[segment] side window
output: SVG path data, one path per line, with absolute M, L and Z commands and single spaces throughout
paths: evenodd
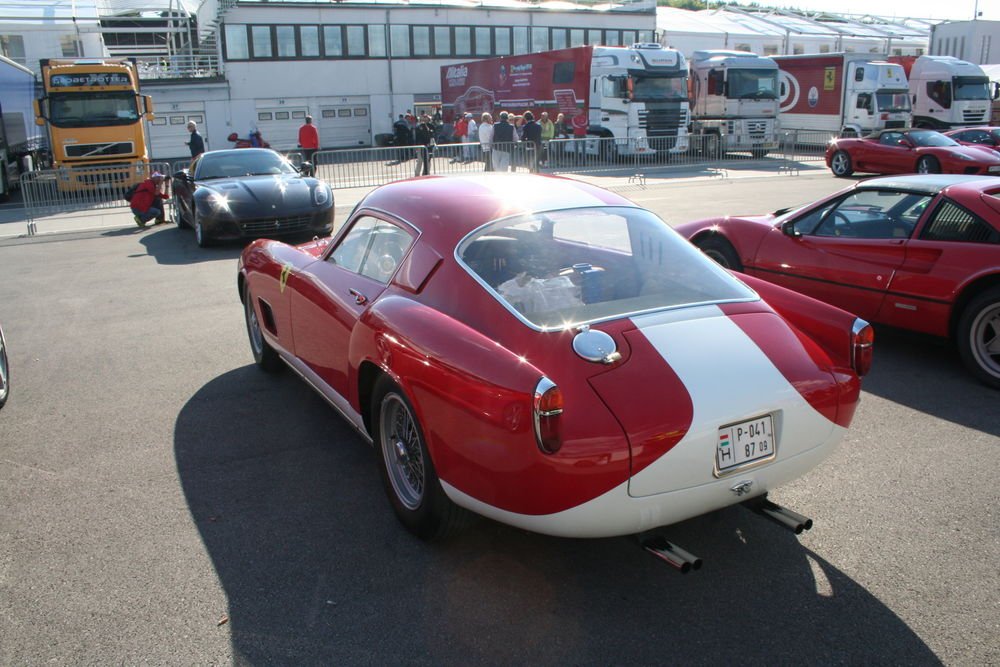
M 796 232 L 802 235 L 812 235 L 823 220 L 834 207 L 835 203 L 829 203 L 821 207 L 816 208 L 794 221 L 794 228 Z
M 900 133 L 896 132 L 887 132 L 880 135 L 880 143 L 884 145 L 893 146 L 898 146 L 900 140 L 904 136 Z
M 388 283 L 412 243 L 413 239 L 409 233 L 392 223 L 365 216 L 357 220 L 338 246 L 327 259 L 346 269 L 383 283 Z
M 853 193 L 841 200 L 822 220 L 815 232 L 816 236 L 874 239 L 908 238 L 921 214 L 931 198 L 927 195 L 913 193 L 879 190 L 861 190 Z
M 951 108 L 951 85 L 950 81 L 934 81 L 926 83 L 926 91 L 931 100 L 932 100 L 945 109 Z
M 868 111 L 870 114 L 872 107 L 872 97 L 870 93 L 860 93 L 857 98 L 856 108 Z
M 920 235 L 925 240 L 1000 244 L 1000 232 L 974 214 L 959 206 L 949 201 L 945 201 L 933 212 L 933 218 Z

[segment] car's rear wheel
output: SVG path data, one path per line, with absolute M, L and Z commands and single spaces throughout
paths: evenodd
M 712 259 L 725 268 L 742 272 L 744 268 L 738 254 L 735 249 L 729 241 L 723 237 L 719 236 L 705 236 L 695 242 L 696 246 L 703 251 L 705 255 Z
M 1000 287 L 994 287 L 973 298 L 963 311 L 959 321 L 957 333 L 957 344 L 960 356 L 967 367 L 976 377 L 985 383 L 996 388 L 1000 388 Z
M 430 540 L 442 538 L 455 533 L 469 522 L 470 514 L 457 506 L 447 497 L 436 474 L 435 468 L 427 449 L 421 427 L 410 402 L 399 387 L 387 376 L 383 376 L 376 385 L 372 401 L 372 417 L 373 437 L 383 484 L 396 515 L 406 528 L 421 539 Z
M 848 177 L 853 174 L 853 167 L 850 155 L 846 151 L 840 150 L 833 155 L 831 162 L 831 170 L 834 175 L 838 177 Z
M 923 156 L 917 161 L 916 168 L 916 172 L 920 174 L 935 174 L 941 172 L 940 164 L 938 160 L 932 156 Z
M 254 304 L 254 299 L 248 285 L 244 293 L 245 317 L 250 346 L 255 363 L 263 370 L 270 372 L 275 372 L 281 369 L 282 365 L 277 351 L 269 345 L 263 335 Z
M 0 329 L 0 409 L 5 404 L 10 392 L 10 384 L 9 365 L 5 340 L 2 329 Z
M 171 213 L 172 222 L 180 228 L 190 228 L 190 224 L 184 219 L 179 203 L 178 197 L 174 194 L 172 197 L 171 205 L 172 215 Z

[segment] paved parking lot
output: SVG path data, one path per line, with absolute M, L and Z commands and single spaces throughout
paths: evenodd
M 540 536 L 484 521 L 449 543 L 426 545 L 399 526 L 381 489 L 373 453 L 324 402 L 291 373 L 268 377 L 253 368 L 235 284 L 236 246 L 199 250 L 191 232 L 167 226 L 138 230 L 126 218 L 21 239 L 14 213 L 0 211 L 0 318 L 9 339 L 14 391 L 0 415 L 0 664 L 668 664 L 1000 664 L 999 492 L 992 466 L 1000 446 L 1000 394 L 971 380 L 949 348 L 880 329 L 875 360 L 854 425 L 837 455 L 809 475 L 773 494 L 774 499 L 815 519 L 813 531 L 797 537 L 738 507 L 667 528 L 669 537 L 706 560 L 703 570 L 683 577 L 624 539 L 572 540 Z M 723 178 L 648 178 L 645 188 L 623 178 L 600 180 L 675 223 L 714 214 L 759 212 L 808 201 L 847 185 L 821 170 L 796 176 L 742 172 Z M 352 204 L 352 194 L 338 191 L 338 225 Z

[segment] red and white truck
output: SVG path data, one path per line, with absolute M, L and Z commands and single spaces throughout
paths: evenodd
M 911 121 L 911 109 L 907 79 L 902 66 L 867 54 L 849 53 L 808 55 L 771 56 L 779 68 L 779 122 L 782 130 L 816 131 L 844 136 L 862 136 L 881 129 L 907 127 Z
M 637 44 L 630 47 L 584 46 L 538 53 L 501 57 L 441 66 L 441 89 L 444 120 L 448 123 L 456 114 L 471 112 L 478 119 L 483 112 L 490 112 L 496 121 L 497 113 L 504 110 L 519 114 L 530 109 L 537 119 L 546 110 L 553 121 L 560 112 L 582 135 L 620 140 L 611 143 L 619 154 L 653 154 L 658 151 L 685 152 L 688 148 L 687 130 L 690 120 L 687 93 L 687 68 L 683 53 L 657 44 Z M 606 150 L 608 142 L 594 142 L 587 150 Z

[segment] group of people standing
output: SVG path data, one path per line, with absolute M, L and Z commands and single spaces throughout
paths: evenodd
M 523 155 L 529 170 L 533 172 L 549 164 L 548 143 L 555 138 L 567 138 L 573 135 L 563 113 L 559 113 L 555 121 L 551 120 L 548 113 L 543 111 L 537 121 L 530 110 L 517 116 L 501 110 L 495 122 L 490 112 L 484 112 L 479 123 L 477 137 L 469 133 L 464 139 L 459 135 L 461 143 L 471 143 L 478 140 L 482 151 L 486 171 L 500 171 L 505 172 L 518 165 L 512 158 L 517 155 Z M 466 117 L 471 119 L 472 114 L 467 113 Z M 463 150 L 467 148 L 471 150 L 472 146 L 464 146 Z M 528 149 L 523 153 L 521 147 Z

